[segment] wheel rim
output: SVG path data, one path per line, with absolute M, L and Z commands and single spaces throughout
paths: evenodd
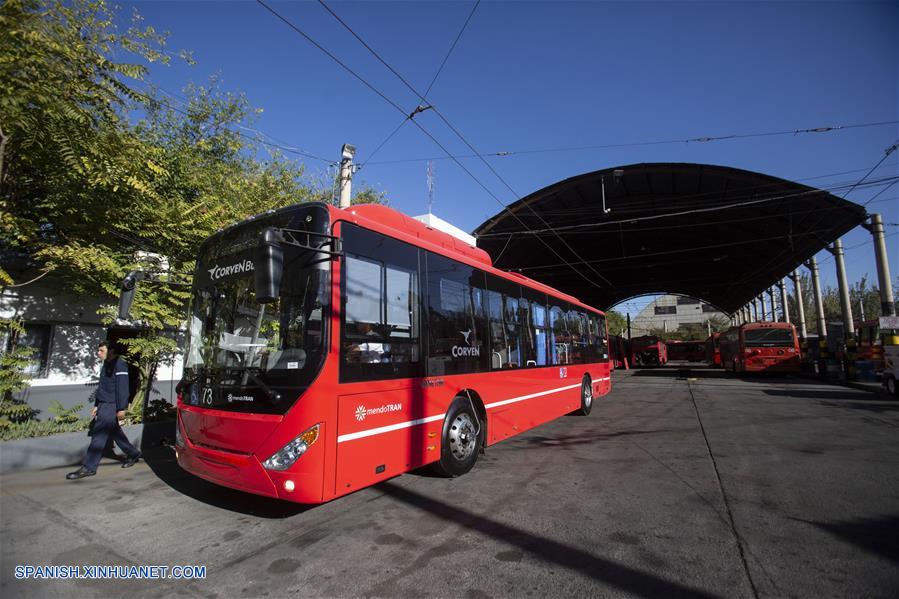
M 451 424 L 449 432 L 449 440 L 451 452 L 456 459 L 460 461 L 465 461 L 473 454 L 477 441 L 476 428 L 469 414 L 462 413 L 457 415 Z
M 592 394 L 592 387 L 589 383 L 585 383 L 584 388 L 583 395 L 583 399 L 585 407 L 589 408 L 591 406 L 593 397 Z

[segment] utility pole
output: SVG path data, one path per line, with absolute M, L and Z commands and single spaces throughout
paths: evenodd
M 835 257 L 836 269 L 844 331 L 844 339 L 846 350 L 845 372 L 848 378 L 854 378 L 854 364 L 856 356 L 856 346 L 854 322 L 848 284 L 845 270 L 844 253 L 841 240 L 837 239 L 828 250 Z
M 790 320 L 785 281 L 782 279 L 776 283 L 776 284 L 779 289 L 780 293 L 780 299 L 782 307 L 783 321 L 789 324 Z
M 352 161 L 356 152 L 355 146 L 348 144 L 343 144 L 341 151 L 341 156 L 339 182 L 339 208 L 344 209 L 349 208 L 351 204 L 351 191 L 352 179 L 355 169 Z
M 883 222 L 880 214 L 874 214 L 870 215 L 870 224 L 862 224 L 865 228 L 871 232 L 873 239 L 881 302 L 881 315 L 886 316 L 896 316 L 896 312 L 886 248 Z
M 767 291 L 769 296 L 771 307 L 771 322 L 777 322 L 778 320 L 776 305 L 775 295 L 773 287 L 769 287 Z
M 798 271 L 795 270 L 790 274 L 794 285 L 794 296 L 797 307 L 797 323 L 800 333 L 800 338 L 804 343 L 808 335 L 805 321 L 805 315 L 802 291 L 800 279 Z
M 819 353 L 822 363 L 827 357 L 827 333 L 825 316 L 820 281 L 818 265 L 815 256 L 812 256 L 806 265 L 810 270 L 816 315 L 819 349 Z

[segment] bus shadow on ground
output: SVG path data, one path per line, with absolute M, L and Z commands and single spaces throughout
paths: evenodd
M 832 389 L 764 389 L 763 393 L 770 396 L 779 397 L 787 397 L 801 399 L 814 399 L 840 401 L 844 403 L 824 405 L 837 405 L 841 407 L 853 407 L 853 403 L 869 404 L 873 402 L 884 405 L 876 411 L 899 411 L 899 402 L 891 401 L 886 394 L 874 392 L 842 388 Z
M 653 368 L 634 369 L 631 376 L 638 377 L 666 378 L 683 379 L 690 378 L 714 380 L 719 379 L 743 379 L 744 377 L 719 369 L 705 368 L 698 366 L 693 366 L 685 365 L 683 366 L 673 365 L 661 367 Z
M 839 522 L 821 522 L 805 520 L 800 518 L 792 518 L 793 520 L 814 526 L 832 535 L 861 549 L 892 561 L 899 564 L 899 515 L 891 515 L 874 518 L 868 518 Z
M 174 452 L 174 421 L 158 423 L 145 427 L 141 442 L 142 457 L 157 478 L 172 489 L 191 498 L 211 506 L 247 515 L 272 519 L 287 518 L 304 512 L 316 507 L 288 502 L 251 494 L 210 483 L 183 470 L 177 463 Z
M 675 432 L 671 429 L 663 429 L 649 430 L 635 429 L 633 430 L 627 430 L 611 432 L 598 432 L 590 434 L 570 435 L 564 435 L 556 437 L 536 436 L 529 437 L 521 440 L 519 446 L 524 449 L 535 447 L 569 447 L 583 445 L 592 445 L 598 442 L 611 440 L 620 437 L 639 436 Z
M 388 481 L 377 485 L 387 496 L 448 522 L 514 547 L 519 551 L 530 555 L 542 562 L 560 566 L 624 592 L 643 597 L 680 597 L 709 598 L 715 595 L 614 561 L 599 557 L 581 549 L 497 521 L 487 517 L 421 494 Z

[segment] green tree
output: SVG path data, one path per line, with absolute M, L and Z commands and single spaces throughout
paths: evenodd
M 244 95 L 224 92 L 217 81 L 184 89 L 184 101 L 160 97 L 148 81 L 148 64 L 188 55 L 168 51 L 165 38 L 135 16 L 133 26 L 121 34 L 114 28 L 115 14 L 102 0 L 8 0 L 0 9 L 0 146 L 0 252 L 19 256 L 61 280 L 68 291 L 110 299 L 104 315 L 111 322 L 121 279 L 132 269 L 153 270 L 162 283 L 139 285 L 131 314 L 140 326 L 135 338 L 125 341 L 131 354 L 139 359 L 145 393 L 156 363 L 171 359 L 178 350 L 171 333 L 182 323 L 188 298 L 187 289 L 164 284 L 174 278 L 189 282 L 197 246 L 217 229 L 255 214 L 297 202 L 330 199 L 331 190 L 309 182 L 301 166 L 276 154 L 262 153 L 255 141 L 237 133 L 258 115 Z M 384 202 L 384 194 L 363 186 L 357 199 Z M 10 276 L 0 269 L 0 281 L 11 284 Z M 113 57 L 131 57 L 133 62 L 116 61 Z M 136 402 L 134 417 L 139 418 L 140 402 Z
M 608 331 L 610 335 L 622 335 L 626 336 L 627 332 L 627 320 L 626 316 L 615 310 L 610 310 L 606 312 Z

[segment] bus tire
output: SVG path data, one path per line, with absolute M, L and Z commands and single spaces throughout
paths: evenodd
M 592 409 L 593 402 L 592 383 L 590 376 L 585 374 L 582 381 L 581 390 L 581 407 L 573 413 L 578 415 L 585 416 L 589 415 Z
M 486 426 L 474 411 L 471 401 L 464 397 L 457 397 L 451 404 L 444 419 L 441 443 L 441 458 L 432 465 L 437 474 L 447 477 L 459 476 L 468 472 L 473 468 L 483 445 L 486 431 Z
M 899 387 L 896 380 L 893 376 L 887 375 L 885 382 L 886 389 L 888 393 L 896 397 L 899 397 Z

